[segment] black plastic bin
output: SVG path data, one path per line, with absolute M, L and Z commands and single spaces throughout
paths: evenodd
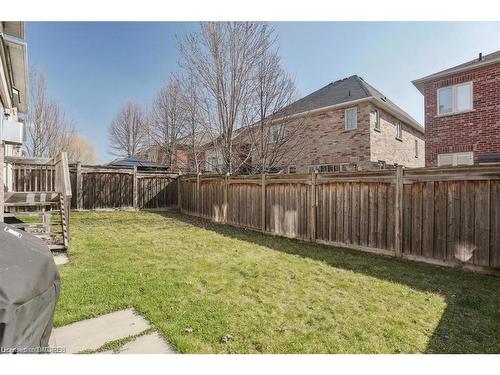
M 60 289 L 60 278 L 53 257 L 47 245 L 37 237 L 6 224 L 0 222 L 0 353 L 33 353 L 49 351 L 47 347 L 52 328 L 53 316 Z

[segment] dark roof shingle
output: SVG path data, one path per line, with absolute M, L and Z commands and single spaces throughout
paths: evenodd
M 412 117 L 384 95 L 356 74 L 349 77 L 333 82 L 310 94 L 298 100 L 274 115 L 275 118 L 293 115 L 318 109 L 350 102 L 362 99 L 373 97 L 381 100 L 394 110 L 404 116 L 410 119 L 413 124 L 419 124 Z

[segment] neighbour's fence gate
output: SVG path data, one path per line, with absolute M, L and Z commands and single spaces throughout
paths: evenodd
M 106 166 L 84 166 L 79 163 L 70 166 L 71 185 L 73 190 L 71 208 L 88 210 L 99 209 L 160 209 L 175 208 L 177 204 L 177 175 L 173 174 L 154 171 L 138 171 L 136 167 L 126 168 L 121 168 Z

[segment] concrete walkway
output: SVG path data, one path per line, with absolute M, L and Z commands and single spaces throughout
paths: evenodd
M 86 350 L 97 350 L 105 344 L 111 341 L 122 339 L 140 334 L 151 327 L 149 323 L 132 309 L 118 311 L 95 318 L 82 321 L 58 328 L 54 329 L 49 342 L 49 346 L 57 346 L 64 347 L 67 353 L 77 353 Z M 127 343 L 114 352 L 129 354 L 140 353 L 149 354 L 169 354 L 174 353 L 171 348 L 158 333 L 152 333 L 147 335 L 141 336 Z M 112 353 L 112 351 L 106 353 Z

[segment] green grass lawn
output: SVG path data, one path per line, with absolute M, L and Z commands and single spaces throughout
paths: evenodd
M 72 212 L 70 263 L 61 267 L 62 291 L 55 315 L 55 325 L 59 326 L 128 307 L 134 307 L 142 314 L 164 335 L 178 352 L 188 353 L 333 353 L 500 352 L 500 278 L 373 255 L 360 252 L 301 242 L 215 224 L 174 213 L 130 212 Z M 220 338 L 231 335 L 226 343 Z

